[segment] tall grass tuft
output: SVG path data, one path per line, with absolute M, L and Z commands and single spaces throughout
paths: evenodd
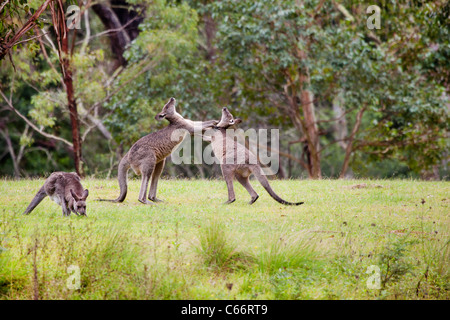
M 258 266 L 261 272 L 268 272 L 269 274 L 273 274 L 281 270 L 303 268 L 315 258 L 317 257 L 312 240 L 307 238 L 307 234 L 301 233 L 290 235 L 283 233 L 268 238 L 261 246 L 260 251 L 257 255 L 257 260 Z
M 221 223 L 215 220 L 211 220 L 209 224 L 201 230 L 199 238 L 200 244 L 198 250 L 206 266 L 221 269 L 234 269 L 245 268 L 252 260 L 251 256 L 243 252 L 237 251 L 237 244 L 227 236 L 225 226 Z

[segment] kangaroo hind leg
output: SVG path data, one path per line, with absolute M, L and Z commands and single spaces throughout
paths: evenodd
M 227 201 L 223 204 L 229 204 L 234 202 L 235 200 L 235 195 L 234 191 L 233 182 L 234 173 L 232 169 L 226 166 L 223 166 L 222 164 L 222 173 L 224 178 L 227 185 L 228 193 L 228 201 Z
M 253 204 L 259 197 L 259 196 L 255 190 L 253 188 L 250 183 L 248 175 L 247 177 L 243 177 L 242 175 L 238 174 L 236 174 L 236 178 L 238 182 L 242 184 L 243 187 L 247 190 L 251 197 L 251 202 L 250 200 L 249 204 Z
M 156 196 L 158 181 L 162 172 L 164 168 L 165 163 L 165 159 L 164 159 L 156 164 L 151 177 L 150 191 L 149 192 L 148 199 L 154 202 L 163 202 L 163 200 L 158 199 Z
M 154 162 L 149 164 L 144 167 L 140 168 L 142 179 L 140 191 L 138 201 L 144 204 L 149 204 L 153 205 L 153 203 L 146 198 L 147 194 L 148 186 L 150 178 L 153 172 L 155 167 L 155 163 Z

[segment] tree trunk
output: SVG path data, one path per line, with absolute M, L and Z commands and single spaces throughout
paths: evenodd
M 72 133 L 72 137 L 74 154 L 74 161 L 75 169 L 77 173 L 80 177 L 84 176 L 81 159 L 82 157 L 82 150 L 79 125 L 77 108 L 76 101 L 74 97 L 74 93 L 72 77 L 72 72 L 66 72 L 66 77 L 64 77 L 64 82 L 66 83 L 67 91 L 68 107 L 70 115 Z
M 111 1 L 111 6 L 104 3 L 97 3 L 92 6 L 93 11 L 97 14 L 105 27 L 106 30 L 115 30 L 108 33 L 110 40 L 111 49 L 117 60 L 114 70 L 120 66 L 124 66 L 128 63 L 123 56 L 123 54 L 128 45 L 138 36 L 139 32 L 138 25 L 144 19 L 143 15 L 139 16 L 135 10 L 129 10 L 130 5 L 122 0 Z
M 332 107 L 334 115 L 337 120 L 334 122 L 333 127 L 334 133 L 334 137 L 340 147 L 345 151 L 347 148 L 348 143 L 347 143 L 346 139 L 348 135 L 348 126 L 347 121 L 345 116 L 343 92 L 341 90 L 333 100 Z M 344 175 L 345 178 L 352 179 L 354 176 L 352 169 L 347 166 L 346 171 Z
M 439 170 L 439 166 L 437 165 L 433 165 L 432 167 L 428 169 L 424 169 L 420 172 L 421 178 L 421 179 L 429 181 L 439 181 L 440 179 Z
M 62 61 L 64 72 L 63 79 L 66 86 L 66 90 L 71 124 L 73 146 L 74 152 L 74 161 L 75 169 L 77 173 L 80 177 L 84 176 L 81 159 L 82 155 L 82 148 L 81 144 L 80 131 L 77 107 L 76 100 L 74 94 L 73 79 L 73 75 L 69 52 L 68 37 L 68 30 L 64 18 L 63 18 L 61 23 L 64 30 L 62 38 L 62 47 L 63 57 Z
M 131 5 L 125 0 L 110 0 L 112 10 L 113 10 L 119 19 L 122 26 L 126 26 L 124 29 L 128 35 L 131 41 L 135 39 L 139 34 L 139 30 L 138 26 L 144 19 L 144 15 L 138 13 L 137 9 L 144 9 L 143 5 Z
M 299 162 L 308 173 L 308 177 L 312 179 L 317 179 L 321 178 L 320 157 L 318 150 L 318 132 L 315 115 L 312 92 L 304 88 L 305 81 L 309 79 L 302 75 L 298 76 L 301 80 L 300 84 L 294 81 L 292 77 L 286 72 L 287 85 L 284 86 L 285 97 L 287 98 L 289 106 L 288 111 L 291 121 L 302 137 L 298 142 L 303 142 L 304 144 L 302 156 Z M 299 88 L 300 90 L 300 94 L 296 93 Z
M 58 6 L 54 7 L 52 2 L 50 5 L 52 12 L 52 17 L 57 38 L 59 55 L 63 76 L 63 80 L 65 85 L 68 103 L 68 107 L 70 116 L 73 146 L 74 156 L 74 164 L 77 174 L 82 177 L 84 173 L 82 169 L 82 161 L 81 163 L 82 153 L 80 131 L 76 100 L 74 95 L 73 78 L 73 72 L 71 64 L 71 56 L 69 50 L 69 46 L 68 35 L 69 31 L 66 24 L 62 2 L 58 0 Z
M 337 142 L 338 140 L 338 144 L 344 151 L 347 147 L 347 143 L 344 139 L 348 136 L 348 127 L 343 106 L 344 104 L 343 93 L 341 90 L 333 100 L 332 106 L 334 115 L 338 120 L 336 120 L 333 126 L 334 132 L 334 137 Z
M 111 50 L 116 58 L 118 66 L 122 66 L 126 65 L 126 61 L 123 55 L 126 47 L 130 42 L 130 38 L 128 34 L 125 30 L 121 29 L 122 25 L 119 19 L 113 10 L 107 5 L 99 3 L 92 6 L 93 11 L 97 14 L 107 30 L 110 29 L 117 30 L 108 34 L 110 39 Z
M 355 124 L 352 131 L 351 135 L 349 136 L 347 140 L 347 144 L 344 161 L 342 169 L 340 174 L 340 178 L 344 178 L 349 166 L 350 158 L 351 155 L 353 150 L 353 142 L 354 138 L 360 127 L 362 120 L 363 115 L 366 109 L 365 107 L 361 109 L 360 109 L 358 113 L 357 114 Z
M 210 14 L 205 14 L 203 17 L 205 34 L 206 38 L 206 59 L 210 61 L 212 65 L 216 60 L 216 54 L 217 50 L 213 43 L 216 35 L 216 31 L 217 29 L 216 24 L 214 20 L 211 16 Z
M 315 107 L 313 101 L 313 93 L 307 88 L 309 85 L 309 76 L 301 75 L 300 78 L 300 96 L 301 108 L 303 112 L 304 124 L 303 122 L 304 129 L 304 133 L 306 137 L 308 152 L 309 152 L 310 178 L 315 179 L 321 179 L 322 177 L 320 164 L 319 143 L 319 136 L 318 127 L 316 122 L 315 111 Z

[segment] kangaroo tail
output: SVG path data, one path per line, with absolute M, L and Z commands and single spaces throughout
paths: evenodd
M 297 206 L 302 204 L 305 202 L 300 202 L 294 203 L 286 201 L 281 198 L 274 192 L 269 183 L 266 177 L 262 172 L 262 168 L 258 167 L 253 172 L 253 173 L 257 179 L 266 190 L 273 199 L 282 204 L 287 205 L 293 205 Z
M 128 154 L 126 154 L 122 159 L 119 164 L 118 171 L 118 178 L 120 190 L 120 194 L 118 198 L 113 200 L 107 199 L 97 199 L 96 201 L 120 202 L 122 202 L 125 200 L 127 193 L 127 179 L 128 171 L 130 167 L 130 164 L 128 160 Z
M 27 209 L 22 213 L 26 215 L 33 211 L 33 210 L 47 195 L 45 191 L 44 186 L 42 186 L 37 193 L 27 208 Z

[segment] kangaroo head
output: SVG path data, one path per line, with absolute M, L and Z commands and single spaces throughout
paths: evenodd
M 217 129 L 226 129 L 231 126 L 238 124 L 242 122 L 243 121 L 239 118 L 234 119 L 233 115 L 230 113 L 226 107 L 223 107 L 222 112 L 222 116 L 220 122 L 214 127 Z
M 74 211 L 82 215 L 86 215 L 86 198 L 88 197 L 89 193 L 88 189 L 84 190 L 84 191 L 80 198 L 78 195 L 74 193 L 72 189 L 70 189 L 70 192 L 74 200 L 73 201 L 73 207 Z
M 156 120 L 160 121 L 164 119 L 168 119 L 170 121 L 172 118 L 180 116 L 175 109 L 176 99 L 172 97 L 164 106 L 161 112 L 156 115 L 155 118 Z

